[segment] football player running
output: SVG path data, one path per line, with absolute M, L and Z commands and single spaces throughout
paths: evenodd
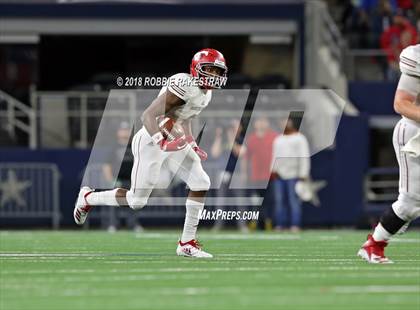
M 391 208 L 384 212 L 380 220 L 373 233 L 368 235 L 368 239 L 362 246 L 358 253 L 358 255 L 370 263 L 392 263 L 392 261 L 385 256 L 384 249 L 388 245 L 388 241 L 394 234 L 404 232 L 407 228 L 410 222 L 420 216 L 420 94 L 420 44 L 406 47 L 400 55 L 400 65 L 401 75 L 395 96 L 394 103 L 394 110 L 403 117 L 397 124 L 394 129 L 393 138 L 393 144 L 399 165 L 399 195 L 397 201 L 393 203 Z
M 131 186 L 130 190 L 119 188 L 107 191 L 97 192 L 88 187 L 81 188 L 74 210 L 74 218 L 77 224 L 82 225 L 86 219 L 93 206 L 103 205 L 114 206 L 128 206 L 135 210 L 141 209 L 145 206 L 152 191 L 158 181 L 161 169 L 169 169 L 180 177 L 188 186 L 189 192 L 186 202 L 186 213 L 183 231 L 176 250 L 176 255 L 203 258 L 212 258 L 211 254 L 204 252 L 196 239 L 196 233 L 199 220 L 199 214 L 203 210 L 206 193 L 210 187 L 210 178 L 203 169 L 201 161 L 208 159 L 206 152 L 199 147 L 195 141 L 191 131 L 191 118 L 197 115 L 209 104 L 212 94 L 212 89 L 223 87 L 226 81 L 227 69 L 224 57 L 218 50 L 207 48 L 196 53 L 193 58 L 190 69 L 190 74 L 184 73 L 176 74 L 170 77 L 168 85 L 163 87 L 158 96 L 142 114 L 143 127 L 134 135 L 132 145 L 134 160 L 131 175 Z M 182 124 L 185 135 L 168 138 L 163 136 L 156 119 L 163 115 L 175 119 Z

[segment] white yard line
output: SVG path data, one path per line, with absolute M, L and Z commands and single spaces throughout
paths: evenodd
M 297 240 L 302 239 L 302 236 L 295 234 L 267 234 L 269 235 L 261 234 L 234 234 L 230 233 L 224 234 L 214 234 L 204 233 L 199 235 L 204 237 L 204 239 L 209 240 Z M 144 239 L 167 239 L 174 240 L 174 234 L 163 233 L 139 233 L 135 235 L 135 238 Z
M 352 256 L 317 253 L 312 253 L 306 257 L 301 254 L 292 254 L 288 253 L 270 254 L 237 253 L 226 253 L 224 254 L 216 254 L 215 259 L 219 258 L 225 261 L 235 261 L 239 260 L 244 261 L 276 261 L 283 262 L 281 261 L 294 262 L 298 261 L 319 262 L 358 262 L 357 258 Z M 115 263 L 119 261 L 124 262 L 128 261 L 120 258 L 132 258 L 136 257 L 147 258 L 165 257 L 170 258 L 176 258 L 174 254 L 168 253 L 162 253 L 158 254 L 154 253 L 104 253 L 86 252 L 84 253 L 0 253 L 0 258 L 9 259 L 28 259 L 32 258 L 45 259 L 55 259 L 59 260 L 64 259 L 87 258 L 95 258 L 99 259 L 108 258 L 113 258 L 117 259 L 109 262 L 111 263 Z M 420 261 L 420 258 L 410 259 L 398 258 L 398 262 L 416 262 Z M 118 257 L 121 260 L 117 260 Z
M 384 285 L 369 285 L 365 286 L 336 286 L 331 288 L 334 293 L 351 294 L 360 294 L 381 293 L 420 293 L 420 285 L 392 285 L 388 286 Z
M 420 236 L 418 239 L 410 238 L 403 239 L 393 238 L 389 241 L 393 243 L 395 243 L 393 242 L 402 243 L 419 243 L 420 245 Z

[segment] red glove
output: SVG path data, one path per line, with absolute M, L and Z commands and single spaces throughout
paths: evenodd
M 158 145 L 163 151 L 168 152 L 176 151 L 184 149 L 188 144 L 185 135 L 182 136 L 174 139 L 174 140 L 169 141 L 165 139 L 161 132 L 157 132 L 152 136 L 151 137 L 152 140 L 154 145 Z
M 163 151 L 168 152 L 178 151 L 183 149 L 187 146 L 187 142 L 185 138 L 186 137 L 180 137 L 171 141 L 165 140 L 167 139 L 162 139 L 160 142 L 160 146 Z
M 206 152 L 199 147 L 195 141 L 193 136 L 187 136 L 186 139 L 186 141 L 192 148 L 200 158 L 203 161 L 207 160 L 208 156 Z

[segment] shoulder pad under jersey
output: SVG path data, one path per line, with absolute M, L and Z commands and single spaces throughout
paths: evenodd
M 413 76 L 420 77 L 420 44 L 416 44 L 418 45 L 412 45 L 406 48 L 401 52 L 400 57 L 400 64 L 399 62 L 401 72 L 405 74 Z

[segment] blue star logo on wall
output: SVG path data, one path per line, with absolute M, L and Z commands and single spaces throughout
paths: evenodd
M 10 203 L 14 202 L 16 206 L 20 207 L 24 207 L 27 205 L 24 196 L 24 191 L 32 185 L 32 181 L 22 181 L 18 180 L 16 173 L 12 170 L 8 170 L 7 179 L 0 182 L 0 193 L 1 191 L 0 207 L 6 206 L 6 203 Z

